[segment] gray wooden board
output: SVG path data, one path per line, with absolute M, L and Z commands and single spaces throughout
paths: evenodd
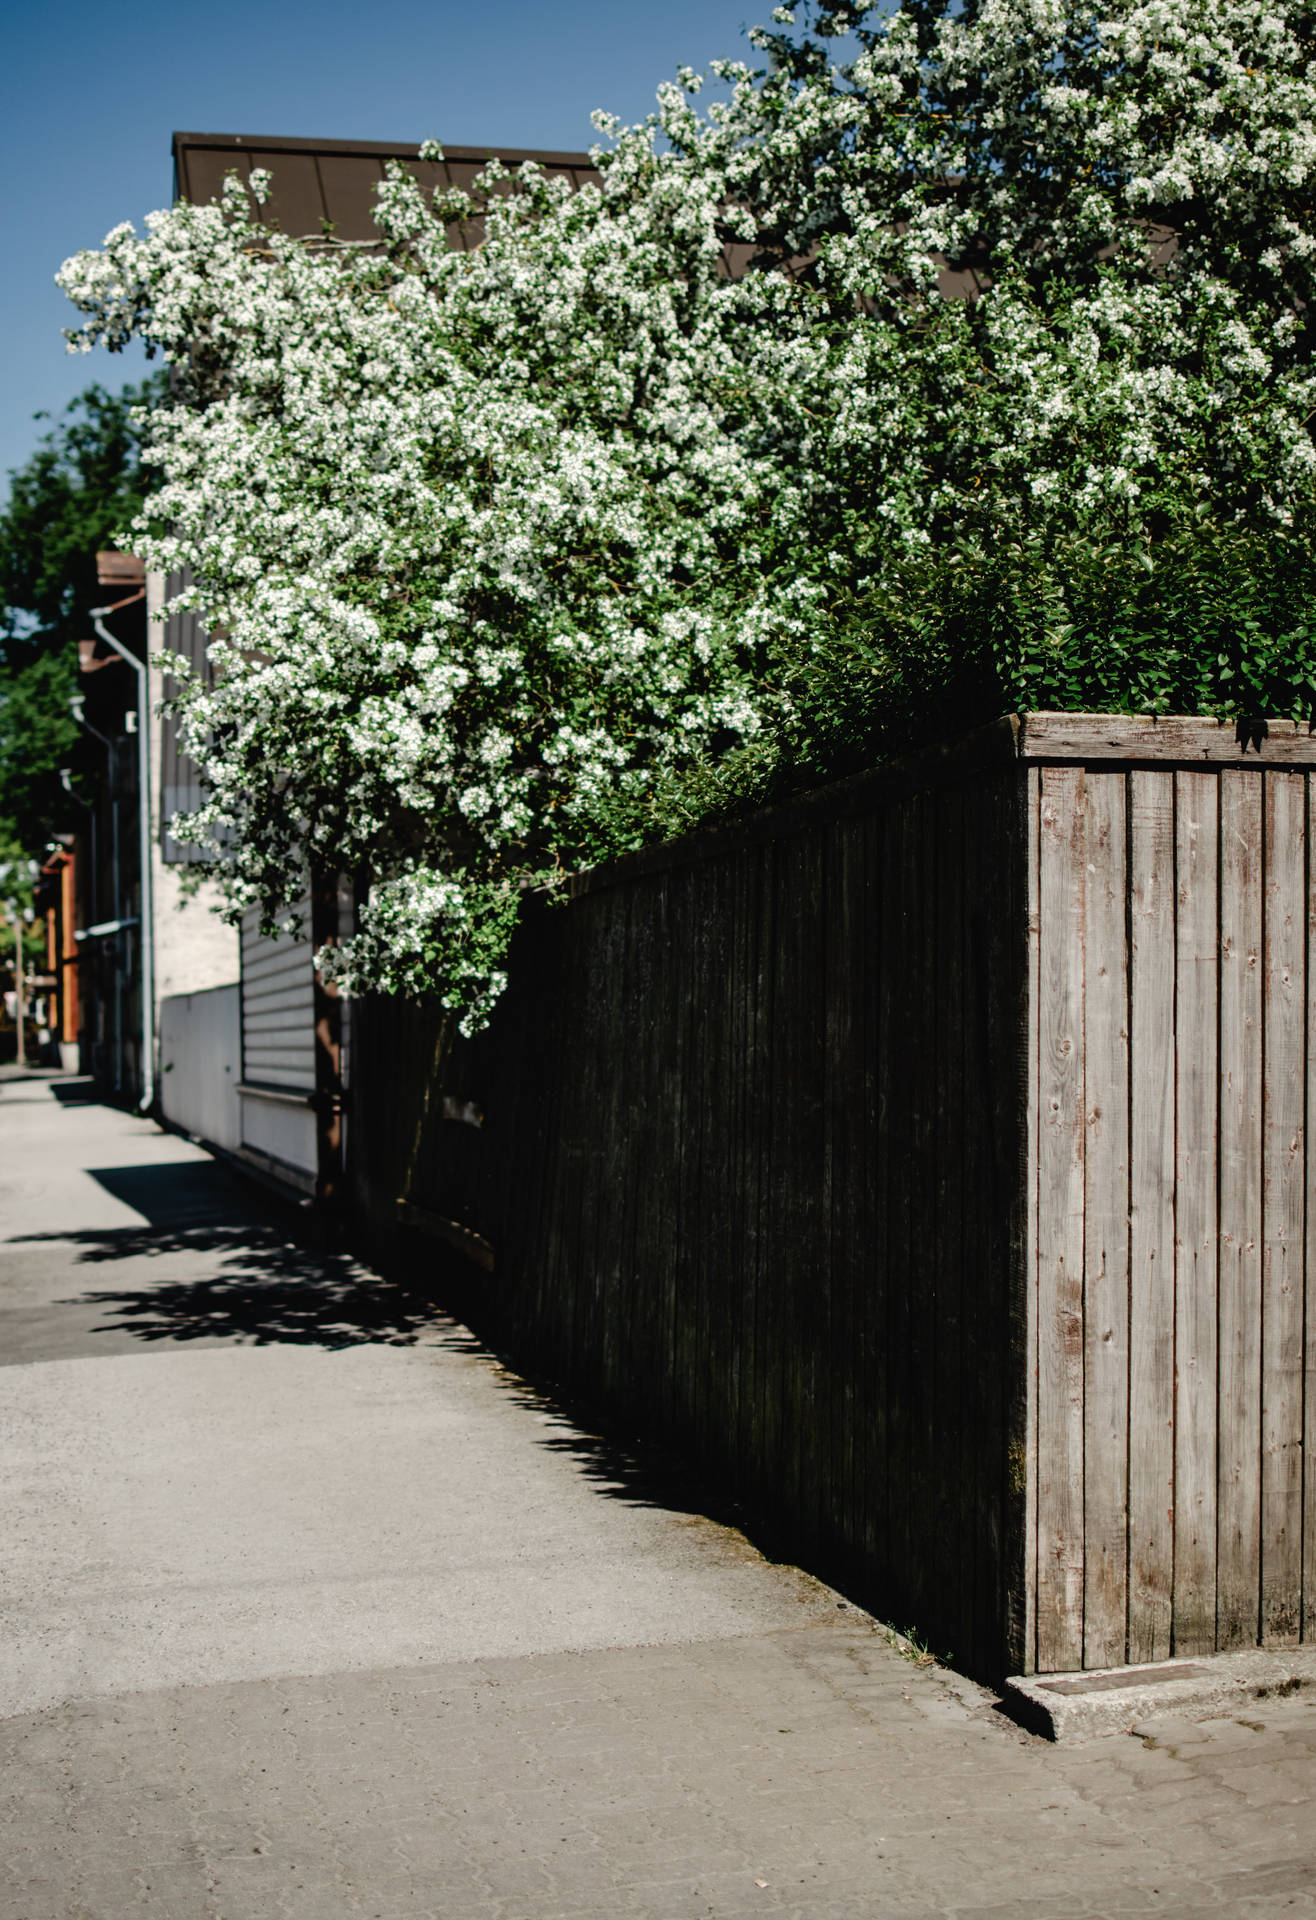
M 1040 828 L 1039 1108 L 1038 1169 L 1038 1414 L 1037 1664 L 1040 1671 L 1080 1667 L 1083 1649 L 1083 1452 L 1084 1430 L 1083 1236 L 1084 1226 L 1084 898 L 1087 862 L 1083 770 L 1074 766 L 1042 769 Z
M 1218 779 L 1212 773 L 1176 772 L 1176 1048 L 1175 1493 L 1173 1654 L 1206 1653 L 1214 1648 L 1216 1620 L 1217 1305 L 1218 969 Z
M 1130 1053 L 1133 1064 L 1130 1111 L 1129 1544 L 1128 1659 L 1148 1664 L 1169 1657 L 1171 1644 L 1174 1535 L 1174 1185 L 1175 1131 L 1175 861 L 1173 771 L 1134 771 L 1129 774 L 1130 940 Z
M 1301 1626 L 1305 1179 L 1303 1075 L 1296 1069 L 1305 1055 L 1305 774 L 1268 769 L 1264 777 L 1263 813 L 1265 846 L 1264 935 L 1264 985 L 1265 1003 L 1263 1161 L 1261 1539 L 1261 1626 L 1267 1645 L 1295 1644 Z
M 1308 1204 L 1306 1220 L 1305 1301 L 1305 1349 L 1302 1357 L 1304 1390 L 1304 1460 L 1303 1639 L 1316 1640 L 1316 1207 Z M 1307 1015 L 1306 1066 L 1308 1132 L 1307 1136 L 1308 1186 L 1311 1180 L 1310 1129 L 1316 1117 L 1316 874 L 1313 850 L 1316 845 L 1316 782 L 1307 780 L 1306 844 L 1307 864 L 1304 893 L 1306 903 Z
M 1220 774 L 1220 859 L 1219 1356 L 1217 1574 L 1217 1645 L 1225 1649 L 1255 1644 L 1259 1629 L 1260 1487 L 1256 1469 L 1261 1418 L 1261 1254 L 1263 1033 L 1262 877 L 1263 873 L 1261 772 L 1229 769 Z
M 1084 1575 L 1083 1664 L 1090 1667 L 1115 1667 L 1126 1659 L 1128 1471 L 1129 1435 L 1128 1367 L 1129 1097 L 1126 830 L 1126 777 L 1122 772 L 1088 771 L 1084 783 L 1086 882 L 1084 893 L 1085 1042 L 1084 1089 L 1084 1488 L 1083 1511 Z
M 1307 725 L 1283 719 L 1266 720 L 1259 746 L 1250 733 L 1240 740 L 1236 723 L 1191 716 L 1152 716 L 1034 712 L 1021 717 L 1017 750 L 1027 758 L 1097 762 L 1108 760 L 1210 764 L 1305 766 L 1316 766 L 1316 736 Z

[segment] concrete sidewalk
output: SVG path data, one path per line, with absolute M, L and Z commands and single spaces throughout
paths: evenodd
M 685 1492 L 576 1426 L 445 1318 L 422 1311 L 350 1261 L 303 1250 L 283 1217 L 188 1143 L 86 1099 L 79 1082 L 0 1081 L 0 1666 L 0 1920 L 264 1920 L 264 1916 L 541 1920 L 693 1916 L 1316 1912 L 1316 1709 L 1290 1700 L 1200 1726 L 1160 1722 L 1065 1753 L 1019 1732 L 971 1685 L 904 1660 L 877 1624 L 798 1570 L 769 1564 L 737 1534 L 691 1511 Z

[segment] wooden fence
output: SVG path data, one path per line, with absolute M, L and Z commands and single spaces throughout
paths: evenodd
M 1312 1090 L 1312 902 L 1309 870 L 1316 740 L 1278 725 L 1246 753 L 1227 729 L 1185 724 L 1060 720 L 1033 726 L 1030 750 L 1058 757 L 1028 771 L 1035 849 L 1036 1142 L 1037 1376 L 1036 1662 L 1042 1670 L 1107 1665 L 1248 1645 L 1292 1643 L 1311 1628 L 1316 1589 L 1316 1489 L 1303 1467 L 1314 1437 L 1307 1307 L 1308 1242 L 1306 1112 Z
M 530 914 L 514 949 L 511 986 L 490 1034 L 462 1043 L 433 1006 L 371 1001 L 358 1011 L 351 1172 L 362 1221 L 406 1242 L 474 1321 L 526 1360 L 650 1435 L 675 1441 L 771 1524 L 781 1545 L 980 1675 L 1098 1665 L 1296 1637 L 1310 1619 L 1315 1568 L 1305 1307 L 1310 775 L 1316 740 L 1273 726 L 1259 756 L 1213 725 L 1030 715 L 939 753 L 580 879 L 568 905 Z

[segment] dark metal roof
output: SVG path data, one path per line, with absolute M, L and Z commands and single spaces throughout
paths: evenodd
M 422 186 L 468 188 L 491 158 L 513 167 L 527 160 L 538 162 L 551 174 L 567 178 L 574 187 L 599 177 L 587 154 L 498 147 L 446 147 L 444 162 L 422 161 L 418 144 L 359 142 L 239 134 L 176 132 L 173 137 L 175 198 L 201 204 L 218 197 L 225 175 L 234 170 L 245 180 L 254 168 L 267 168 L 273 176 L 273 194 L 262 213 L 267 223 L 297 236 L 320 236 L 328 223 L 337 238 L 362 242 L 377 237 L 371 217 L 374 195 L 388 159 L 398 159 Z M 464 234 L 453 228 L 454 245 L 478 245 L 477 222 Z
M 261 212 L 265 224 L 300 237 L 321 237 L 329 226 L 337 239 L 368 242 L 378 237 L 371 216 L 377 186 L 389 158 L 399 160 L 423 187 L 469 188 L 491 158 L 513 168 L 528 159 L 577 186 L 601 178 L 588 154 L 516 148 L 444 147 L 444 162 L 422 161 L 418 144 L 340 141 L 244 134 L 177 132 L 173 135 L 175 198 L 201 204 L 218 198 L 225 175 L 234 170 L 245 180 L 254 168 L 266 168 L 273 176 L 273 193 Z M 972 299 L 981 291 L 982 282 L 976 270 L 942 265 L 937 280 L 946 299 Z M 745 273 L 759 250 L 753 245 L 731 240 L 722 247 L 727 274 L 734 278 Z M 448 229 L 452 246 L 468 250 L 481 244 L 483 224 L 478 216 Z

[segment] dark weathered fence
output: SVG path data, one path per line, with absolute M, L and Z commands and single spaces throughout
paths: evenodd
M 1309 1618 L 1316 1561 L 1306 1372 L 1309 776 L 1316 740 L 1274 727 L 1258 758 L 1214 726 L 1029 716 L 959 747 L 579 880 L 569 904 L 529 915 L 493 1031 L 470 1044 L 450 1036 L 437 1008 L 375 1001 L 358 1010 L 351 1170 L 362 1219 L 407 1241 L 478 1323 L 526 1359 L 650 1434 L 674 1440 L 774 1524 L 781 1543 L 977 1673 L 1079 1667 L 1298 1635 Z

